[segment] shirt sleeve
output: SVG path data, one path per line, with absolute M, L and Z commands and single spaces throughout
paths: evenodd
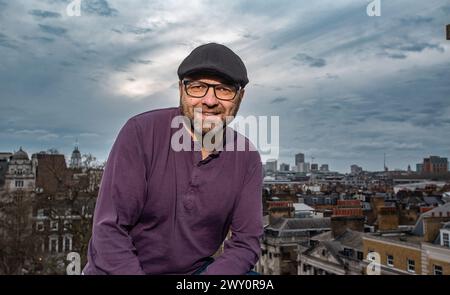
M 120 274 L 145 274 L 136 255 L 136 249 L 130 236 L 129 232 L 137 222 L 144 206 L 147 188 L 145 162 L 137 126 L 131 118 L 121 129 L 109 155 L 102 179 L 94 213 L 93 232 L 90 244 L 89 263 L 90 267 L 94 268 L 93 273 Z
M 256 151 L 256 156 L 246 175 L 240 197 L 233 212 L 231 224 L 231 239 L 224 241 L 224 252 L 212 263 L 207 268 L 202 274 L 209 275 L 239 275 L 246 274 L 257 262 L 261 254 L 260 239 L 263 234 L 262 207 L 262 184 L 263 180 L 262 171 L 262 166 L 259 155 Z

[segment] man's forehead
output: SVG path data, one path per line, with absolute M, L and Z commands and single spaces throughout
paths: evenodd
M 206 73 L 201 73 L 197 74 L 192 74 L 187 76 L 186 79 L 193 80 L 203 80 L 206 82 L 213 82 L 229 84 L 233 84 L 233 82 L 225 78 L 218 75 Z

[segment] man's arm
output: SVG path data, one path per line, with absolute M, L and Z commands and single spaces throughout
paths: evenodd
M 137 222 L 143 208 L 146 196 L 146 175 L 145 162 L 139 135 L 134 120 L 130 119 L 121 129 L 109 155 L 102 179 L 94 215 L 93 232 L 90 244 L 89 265 L 98 271 L 109 274 L 145 274 L 136 255 L 136 250 L 130 237 L 129 232 Z
M 260 245 L 260 239 L 263 233 L 262 210 L 262 166 L 258 152 L 254 153 L 255 159 L 253 160 L 245 178 L 243 187 L 232 216 L 231 229 L 232 235 L 230 239 L 224 242 L 224 252 L 212 263 L 207 268 L 202 274 L 211 275 L 221 274 L 232 275 L 241 275 L 247 273 L 255 265 L 259 258 L 261 250 Z

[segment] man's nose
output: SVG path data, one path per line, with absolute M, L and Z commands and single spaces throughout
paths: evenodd
M 215 95 L 213 87 L 210 87 L 207 92 L 205 96 L 203 97 L 202 102 L 204 104 L 210 106 L 214 106 L 218 104 L 219 102 L 216 96 Z

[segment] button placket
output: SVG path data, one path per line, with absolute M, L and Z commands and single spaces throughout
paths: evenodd
M 197 189 L 199 185 L 198 168 L 194 166 L 192 173 L 191 178 L 189 182 L 189 187 L 185 196 L 185 200 L 184 200 L 183 204 L 186 210 L 190 212 L 194 209 L 195 204 L 195 200 Z

